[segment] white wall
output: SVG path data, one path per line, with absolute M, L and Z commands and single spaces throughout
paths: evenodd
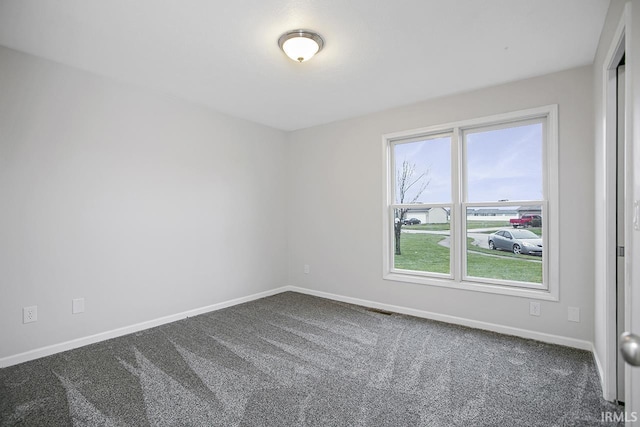
M 315 290 L 534 331 L 589 341 L 593 340 L 593 263 L 594 259 L 593 208 L 593 79 L 591 65 L 563 72 L 425 102 L 376 114 L 294 132 L 289 135 L 288 154 L 289 178 L 289 284 Z M 507 112 L 555 103 L 559 104 L 560 188 L 560 302 L 541 301 L 541 317 L 529 317 L 529 300 L 522 298 L 382 280 L 382 200 L 383 176 L 381 134 Z M 581 323 L 567 322 L 568 306 L 581 308 Z M 303 264 L 310 264 L 310 274 L 303 274 Z
M 0 358 L 282 286 L 286 282 L 285 193 L 285 133 L 248 122 L 231 118 L 171 97 L 150 92 L 0 47 Z M 39 322 L 22 325 L 22 306 L 38 305 Z M 71 316 L 71 299 L 85 297 L 86 313 Z
M 594 244 L 592 205 L 594 175 L 592 71 L 591 66 L 444 98 L 288 134 L 223 115 L 165 95 L 157 94 L 0 47 L 0 291 L 0 358 L 274 288 L 286 283 L 305 288 L 589 341 L 593 341 L 593 280 Z M 382 194 L 381 134 L 554 103 L 560 104 L 561 283 L 559 303 L 542 301 L 542 317 L 530 317 L 527 299 L 382 280 L 381 214 Z M 21 324 L 21 307 L 38 304 L 40 321 L 26 325 Z M 87 313 L 71 316 L 71 298 L 86 297 Z M 568 306 L 581 307 L 581 324 L 566 321 Z M 310 274 L 303 274 L 303 264 L 311 265 Z

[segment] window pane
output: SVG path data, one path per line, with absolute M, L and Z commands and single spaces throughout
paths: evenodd
M 543 123 L 530 124 L 494 130 L 465 132 L 467 172 L 467 201 L 471 202 L 521 200 L 543 200 L 542 192 L 543 184 L 542 176 L 543 170 L 542 154 L 543 138 Z
M 534 283 L 542 284 L 542 252 L 543 248 L 542 235 L 543 226 L 540 206 L 512 206 L 499 208 L 483 207 L 467 208 L 467 276 Z
M 398 269 L 449 274 L 451 253 L 450 246 L 450 208 L 432 207 L 421 209 L 394 209 L 394 267 Z
M 451 201 L 451 136 L 430 138 L 413 142 L 394 144 L 395 174 L 395 203 L 399 204 L 418 203 L 446 203 Z

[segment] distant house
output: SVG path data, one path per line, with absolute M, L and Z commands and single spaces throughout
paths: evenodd
M 447 209 L 440 207 L 436 207 L 434 208 L 414 208 L 409 210 L 405 215 L 405 219 L 410 219 L 414 218 L 420 220 L 420 223 L 425 224 L 434 224 L 449 223 L 449 212 Z
M 405 219 L 410 219 L 414 218 L 420 220 L 420 223 L 426 223 L 428 214 L 429 208 L 413 208 L 415 209 L 411 209 L 405 214 Z
M 467 212 L 467 220 L 474 221 L 507 221 L 513 218 L 519 218 L 526 214 L 542 215 L 540 206 L 523 206 L 516 209 L 480 208 L 476 209 L 470 208 Z M 423 224 L 435 224 L 448 223 L 450 220 L 450 211 L 439 206 L 434 208 L 415 208 L 408 211 L 405 217 L 407 219 L 416 218 Z
M 528 214 L 537 215 L 541 215 L 541 207 L 539 206 L 523 206 L 517 209 L 517 211 L 518 217 L 522 217 L 524 215 Z
M 518 213 L 516 209 L 509 209 L 487 208 L 481 208 L 475 209 L 471 208 L 467 210 L 467 221 L 494 221 L 498 222 L 507 221 L 510 219 L 518 217 Z
M 426 216 L 425 223 L 434 224 L 440 224 L 449 222 L 449 215 L 448 211 L 444 208 L 440 207 L 436 207 L 434 208 L 430 208 L 427 212 Z
M 484 217 L 489 216 L 496 217 L 494 216 L 509 217 L 514 217 L 518 214 L 517 210 L 511 210 L 491 208 L 482 208 L 478 209 L 468 209 L 468 216 L 476 216 L 474 217 L 482 216 Z

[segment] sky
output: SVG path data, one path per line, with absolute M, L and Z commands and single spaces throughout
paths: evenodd
M 542 124 L 536 123 L 495 130 L 476 130 L 467 134 L 465 139 L 467 154 L 466 166 L 468 173 L 467 185 L 468 193 L 468 202 L 495 202 L 503 200 L 542 200 Z M 424 203 L 451 203 L 451 137 L 442 137 L 395 145 L 395 154 L 396 170 L 400 169 L 404 159 L 416 165 L 416 175 L 427 171 L 429 184 L 417 201 Z M 405 203 L 410 202 L 415 195 L 413 189 L 408 192 Z

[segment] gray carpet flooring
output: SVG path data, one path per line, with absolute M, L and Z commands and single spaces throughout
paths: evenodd
M 401 315 L 376 313 L 361 307 L 289 292 L 195 317 L 0 370 L 0 425 L 153 426 L 582 426 L 601 425 L 602 411 L 621 411 L 618 407 L 603 400 L 592 356 L 589 352 Z

